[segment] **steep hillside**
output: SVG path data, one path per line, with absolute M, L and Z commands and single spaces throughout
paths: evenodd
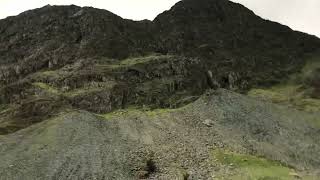
M 159 41 L 164 53 L 176 53 L 200 57 L 205 61 L 206 68 L 214 72 L 222 85 L 231 73 L 235 78 L 237 87 L 248 88 L 256 85 L 263 86 L 273 84 L 287 78 L 288 75 L 299 70 L 305 62 L 304 55 L 319 49 L 320 41 L 316 37 L 293 31 L 288 27 L 279 24 L 274 22 L 264 20 L 257 16 L 251 11 L 239 4 L 232 3 L 225 0 L 202 0 L 198 1 L 190 0 L 185 0 L 178 3 L 168 11 L 164 12 L 155 19 L 154 23 L 159 33 Z M 247 86 L 240 86 L 247 82 Z
M 302 70 L 298 72 L 291 75 L 289 79 L 279 84 L 270 87 L 260 88 L 254 88 L 249 91 L 247 95 L 255 97 L 259 99 L 265 100 L 284 105 L 297 109 L 309 112 L 320 112 L 320 80 L 319 82 L 320 74 L 320 56 L 318 52 L 318 54 L 314 54 L 306 58 L 306 63 Z
M 23 13 L 16 17 L 11 17 L 0 21 L 0 49 L 1 71 L 0 76 L 1 84 L 9 84 L 26 75 L 42 69 L 54 69 L 73 62 L 80 58 L 87 58 L 106 57 L 114 59 L 121 59 L 131 56 L 143 55 L 154 52 L 164 54 L 174 54 L 197 57 L 201 58 L 204 69 L 213 71 L 218 81 L 225 86 L 227 77 L 231 74 L 237 79 L 236 88 L 245 89 L 254 85 L 268 85 L 284 79 L 291 73 L 299 70 L 304 63 L 303 55 L 313 52 L 318 49 L 320 42 L 316 37 L 293 31 L 289 28 L 276 23 L 264 20 L 258 17 L 252 12 L 241 5 L 222 0 L 185 0 L 178 3 L 170 10 L 159 15 L 153 22 L 147 21 L 136 22 L 124 19 L 107 11 L 90 8 L 82 8 L 74 6 L 49 6 Z
M 78 108 L 101 113 L 133 105 L 154 108 L 176 107 L 193 101 L 207 89 L 221 87 L 241 92 L 245 92 L 252 87 L 267 87 L 289 79 L 291 74 L 299 72 L 307 62 L 306 57 L 316 53 L 320 46 L 320 40 L 313 36 L 293 31 L 287 27 L 257 17 L 254 13 L 242 6 L 225 0 L 183 0 L 167 11 L 159 15 L 153 22 L 149 21 L 136 22 L 124 19 L 107 11 L 87 7 L 83 8 L 75 6 L 46 6 L 42 8 L 25 12 L 15 17 L 10 17 L 0 21 L 0 103 L 3 110 L 0 127 L 2 134 L 18 130 L 52 116 L 60 108 Z M 314 79 L 311 84 L 318 84 L 318 79 Z
M 10 17 L 0 21 L 0 50 L 1 74 L 0 79 L 2 84 L 8 84 L 23 76 L 37 71 L 43 69 L 53 69 L 73 62 L 78 58 L 103 56 L 113 58 L 123 58 L 129 55 L 133 55 L 149 43 L 143 40 L 149 41 L 148 37 L 148 33 L 144 32 L 147 27 L 148 22 L 134 22 L 129 20 L 125 20 L 107 11 L 90 8 L 82 8 L 75 6 L 47 6 L 40 9 L 25 12 L 16 17 Z
M 49 6 L 25 12 L 17 16 L 0 20 L 0 162 L 0 179 L 165 179 L 252 179 L 318 179 L 320 163 L 319 119 L 320 105 L 320 54 L 320 39 L 314 36 L 294 31 L 283 25 L 262 19 L 243 6 L 226 0 L 182 0 L 169 10 L 162 13 L 153 21 L 135 21 L 124 19 L 108 11 L 88 7 L 66 6 Z

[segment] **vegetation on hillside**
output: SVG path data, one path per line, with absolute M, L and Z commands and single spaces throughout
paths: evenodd
M 320 112 L 320 94 L 318 94 L 320 87 L 320 80 L 319 76 L 318 69 L 320 69 L 320 56 L 317 55 L 307 59 L 306 64 L 301 71 L 301 72 L 291 75 L 289 79 L 285 81 L 280 84 L 270 87 L 266 88 L 257 88 L 251 89 L 248 93 L 248 95 L 254 97 L 265 100 L 271 101 L 275 103 L 286 105 L 303 111 L 312 112 Z

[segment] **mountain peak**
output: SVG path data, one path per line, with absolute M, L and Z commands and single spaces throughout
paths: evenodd
M 224 0 L 198 0 L 200 1 L 192 0 L 182 0 L 174 5 L 169 11 L 177 15 L 185 13 L 188 13 L 190 17 L 191 16 L 202 15 L 202 16 L 209 15 L 216 15 L 216 16 L 220 15 L 220 17 L 236 17 L 236 15 L 239 15 L 244 13 L 253 15 L 253 12 L 243 6 L 243 5 L 231 2 L 232 1 Z

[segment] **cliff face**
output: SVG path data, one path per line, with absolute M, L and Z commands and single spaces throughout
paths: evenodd
M 273 85 L 289 78 L 289 75 L 300 71 L 306 62 L 305 56 L 316 53 L 320 46 L 320 40 L 313 36 L 293 31 L 285 26 L 262 19 L 241 5 L 224 0 L 183 0 L 167 11 L 161 14 L 153 21 L 133 21 L 122 18 L 105 10 L 101 10 L 87 7 L 83 8 L 75 6 L 46 6 L 42 8 L 25 12 L 15 17 L 10 17 L 0 21 L 0 102 L 3 107 L 14 106 L 10 111 L 6 111 L 2 118 L 10 122 L 14 131 L 29 125 L 28 121 L 25 125 L 21 125 L 20 119 L 30 119 L 34 122 L 42 121 L 59 107 L 78 108 L 96 112 L 108 112 L 129 106 L 148 106 L 152 108 L 167 107 L 177 107 L 194 100 L 209 88 L 223 87 L 240 92 L 244 92 L 252 87 L 263 87 Z M 317 80 L 313 80 L 312 84 L 317 84 Z

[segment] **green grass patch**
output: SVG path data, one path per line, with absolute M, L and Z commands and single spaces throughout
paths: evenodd
M 320 129 L 320 114 L 319 112 L 316 116 L 316 117 L 308 119 L 305 121 L 309 122 L 312 126 Z
M 299 99 L 301 98 L 301 94 L 299 92 L 299 88 L 302 86 L 289 84 L 287 85 L 280 85 L 269 88 L 263 89 L 251 89 L 248 93 L 248 95 L 252 97 L 256 97 L 265 100 L 269 100 L 275 103 L 287 103 L 291 102 L 295 99 Z
M 302 99 L 297 99 L 292 102 L 296 108 L 297 107 L 299 110 L 303 110 L 309 112 L 320 112 L 320 99 L 306 98 L 300 98 Z
M 34 85 L 34 86 L 46 91 L 49 93 L 54 94 L 60 94 L 58 89 L 47 84 L 45 83 L 37 82 L 32 84 Z
M 120 65 L 127 66 L 132 66 L 138 64 L 142 64 L 147 63 L 151 61 L 160 60 L 158 59 L 169 57 L 165 55 L 157 56 L 159 55 L 151 55 L 149 56 L 143 57 L 133 58 L 129 58 L 121 61 L 120 64 Z
M 143 112 L 137 109 L 126 109 L 124 110 L 118 110 L 110 113 L 99 115 L 100 116 L 108 120 L 108 119 L 112 119 L 120 117 L 126 117 L 130 114 L 131 115 L 141 115 L 142 113 Z
M 107 92 L 111 92 L 112 90 L 112 88 L 114 88 L 116 84 L 117 83 L 113 81 L 110 81 L 106 82 L 92 82 L 88 84 L 85 84 L 84 87 L 75 89 L 72 90 L 64 93 L 63 95 L 69 97 L 74 97 L 82 95 L 84 95 L 92 93 L 98 93 L 103 91 Z
M 58 73 L 55 71 L 44 71 L 40 73 L 43 75 L 48 76 L 56 76 Z
M 106 70 L 122 68 L 125 68 L 130 67 L 135 65 L 148 63 L 154 61 L 160 60 L 165 58 L 169 58 L 171 56 L 166 55 L 162 55 L 152 54 L 151 55 L 140 57 L 132 57 L 122 60 L 118 63 L 114 64 L 98 64 L 97 63 L 96 68 L 102 70 L 100 71 Z
M 101 87 L 96 86 L 92 86 L 92 87 L 88 85 L 87 87 L 75 89 L 65 92 L 61 92 L 59 89 L 49 85 L 49 84 L 38 82 L 34 83 L 33 82 L 33 86 L 41 89 L 51 94 L 60 95 L 67 97 L 74 97 L 91 93 L 97 93 L 102 91 L 109 90 L 114 87 L 115 83 L 114 82 L 110 82 L 102 84 L 100 82 Z
M 69 97 L 74 97 L 87 94 L 92 93 L 103 91 L 103 89 L 101 88 L 78 88 L 80 89 L 75 89 L 71 91 L 65 93 L 62 95 Z
M 151 110 L 147 108 L 129 107 L 130 108 L 115 111 L 110 113 L 97 115 L 106 119 L 112 119 L 122 117 L 145 117 L 150 118 L 162 116 L 174 111 L 174 109 L 159 109 Z
M 5 112 L 9 109 L 9 105 L 4 104 L 0 104 L 0 113 L 4 113 Z
M 311 97 L 310 94 L 314 89 L 305 83 L 306 79 L 317 69 L 320 68 L 320 55 L 314 55 L 306 58 L 306 63 L 300 72 L 293 74 L 288 81 L 272 87 L 263 89 L 251 89 L 248 93 L 249 96 L 256 97 L 260 99 L 267 100 L 277 103 L 284 104 L 295 107 L 297 109 L 309 112 L 320 112 L 320 99 Z
M 39 71 L 41 72 L 37 72 L 32 75 L 32 76 L 34 79 L 43 78 L 49 78 L 58 79 L 60 76 L 58 72 L 56 71 Z
M 176 110 L 172 109 L 154 109 L 156 110 L 152 110 L 144 111 L 147 115 L 153 117 L 165 115 Z
M 250 155 L 238 154 L 239 153 L 230 152 L 223 150 L 214 150 L 213 153 L 213 158 L 217 161 L 223 165 L 227 165 L 233 167 L 234 169 L 230 176 L 228 175 L 227 179 L 240 180 L 244 179 L 253 180 L 290 180 L 294 179 L 293 175 L 297 175 L 294 170 L 293 170 L 288 167 L 282 165 L 281 163 Z M 225 174 L 221 174 L 221 179 L 224 179 Z
M 266 89 L 251 89 L 248 93 L 249 96 L 265 100 L 269 100 L 275 103 L 281 103 L 290 101 L 290 97 L 283 94 L 281 94 L 281 93 Z
M 320 99 L 313 98 L 306 96 L 304 91 L 305 91 L 300 85 L 290 84 L 282 84 L 284 85 L 280 85 L 269 88 L 263 89 L 251 89 L 248 93 L 249 96 L 264 100 L 271 101 L 271 102 L 290 106 L 295 108 L 296 109 L 308 112 L 320 112 Z

